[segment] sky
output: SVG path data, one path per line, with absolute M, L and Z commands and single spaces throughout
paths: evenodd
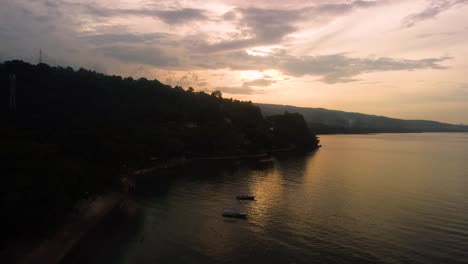
M 332 0 L 328 1 L 284 0 L 183 0 L 177 1 L 155 0 L 0 0 L 0 61 L 19 59 L 33 63 L 39 62 L 39 49 L 43 54 L 43 62 L 53 65 L 71 66 L 77 69 L 81 67 L 109 74 L 159 80 L 173 86 L 192 87 L 197 91 L 209 92 L 219 90 L 227 97 L 262 103 L 283 104 L 307 107 L 318 107 L 409 119 L 426 119 L 459 124 L 468 124 L 468 0 L 388 0 L 360 1 Z

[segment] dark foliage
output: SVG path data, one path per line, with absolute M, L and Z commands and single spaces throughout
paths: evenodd
M 303 150 L 312 150 L 316 148 L 316 138 L 308 132 L 300 115 L 287 114 L 266 120 L 258 107 L 251 103 L 222 98 L 221 92 L 206 93 L 165 85 L 156 80 L 124 78 L 117 76 L 110 76 L 83 69 L 76 71 L 71 68 L 51 67 L 45 64 L 33 65 L 19 61 L 0 63 L 1 126 L 0 135 L 2 170 L 1 204 L 2 216 L 2 234 L 15 235 L 20 227 L 36 230 L 59 218 L 88 193 L 103 191 L 116 182 L 123 168 L 140 166 L 151 157 L 159 157 L 227 155 L 266 152 L 275 148 L 286 147 L 292 144 Z M 13 73 L 16 77 L 16 113 L 9 110 L 10 77 Z
M 273 138 L 273 142 L 279 147 L 291 147 L 298 148 L 303 150 L 316 148 L 319 142 L 317 138 L 313 136 L 308 127 L 302 115 L 295 113 L 290 113 L 286 112 L 282 115 L 277 115 L 266 117 L 271 122 L 272 126 Z

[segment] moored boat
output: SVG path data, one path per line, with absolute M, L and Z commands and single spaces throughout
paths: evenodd
M 246 218 L 247 216 L 247 214 L 243 212 L 241 212 L 238 208 L 226 207 L 225 206 L 222 216 L 227 217 L 242 218 Z
M 251 195 L 239 195 L 235 197 L 237 198 L 235 199 L 240 200 L 255 200 L 255 196 Z

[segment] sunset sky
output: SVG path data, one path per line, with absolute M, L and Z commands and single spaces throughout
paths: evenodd
M 110 74 L 157 79 L 164 83 L 206 91 L 221 90 L 224 96 L 256 102 L 327 108 L 410 119 L 429 119 L 452 123 L 468 123 L 468 0 L 387 0 L 365 1 L 233 0 L 216 1 L 212 0 L 176 1 L 132 0 L 0 0 L 0 61 L 16 59 L 37 63 L 40 48 L 43 52 L 43 61 L 52 65 L 72 66 L 76 69 L 83 67 Z

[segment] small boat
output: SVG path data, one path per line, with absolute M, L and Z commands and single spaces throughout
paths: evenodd
M 240 200 L 255 200 L 255 196 L 251 195 L 239 195 L 235 197 L 237 198 L 235 199 Z
M 243 212 L 239 212 L 241 211 L 237 208 L 227 207 L 225 207 L 222 216 L 227 217 L 242 218 L 246 218 L 247 216 L 247 214 Z

